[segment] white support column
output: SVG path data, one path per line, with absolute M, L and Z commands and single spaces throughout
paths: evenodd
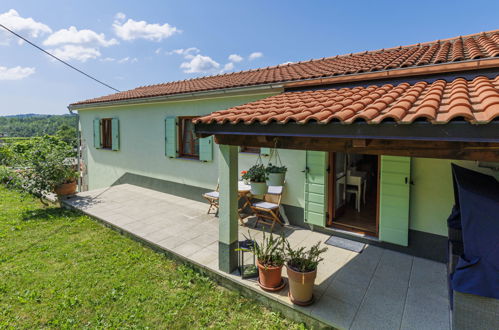
M 237 267 L 237 251 L 236 251 L 238 240 L 238 146 L 219 145 L 220 149 L 219 166 L 219 191 L 220 191 L 219 206 L 219 269 L 225 272 L 230 273 L 234 271 Z

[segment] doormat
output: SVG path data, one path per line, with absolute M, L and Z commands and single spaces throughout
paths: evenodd
M 343 238 L 336 236 L 331 236 L 325 243 L 329 245 L 344 249 L 355 252 L 360 253 L 362 252 L 365 246 L 365 243 L 363 243 Z

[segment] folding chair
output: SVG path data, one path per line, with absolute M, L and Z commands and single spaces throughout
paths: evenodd
M 212 209 L 216 210 L 214 214 L 217 215 L 219 210 L 219 187 L 218 183 L 215 191 L 213 191 L 209 192 L 202 195 L 209 203 L 209 208 L 207 214 L 211 214 Z
M 257 219 L 254 226 L 255 227 L 260 223 L 267 225 L 271 225 L 271 233 L 275 225 L 275 223 L 279 223 L 282 227 L 284 224 L 280 218 L 279 211 L 283 190 L 283 186 L 269 186 L 267 193 L 263 196 L 263 200 L 255 203 L 251 203 L 250 207 L 254 213 Z

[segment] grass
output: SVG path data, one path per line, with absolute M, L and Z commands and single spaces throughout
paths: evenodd
M 299 324 L 293 323 L 266 309 L 256 302 L 219 287 L 210 279 L 153 251 L 148 248 L 105 227 L 79 213 L 54 207 L 45 208 L 35 199 L 0 186 L 0 328 L 160 328 L 304 328 Z

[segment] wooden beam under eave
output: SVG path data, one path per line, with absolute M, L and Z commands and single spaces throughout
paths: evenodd
M 256 147 L 274 147 L 276 140 L 278 149 L 310 150 L 380 155 L 407 156 L 414 157 L 471 160 L 475 160 L 495 162 L 499 162 L 499 143 L 479 142 L 430 141 L 408 140 L 391 140 L 371 139 L 363 146 L 358 141 L 354 143 L 354 139 L 295 137 L 285 136 L 287 137 L 241 135 L 215 135 L 215 141 L 220 144 Z

